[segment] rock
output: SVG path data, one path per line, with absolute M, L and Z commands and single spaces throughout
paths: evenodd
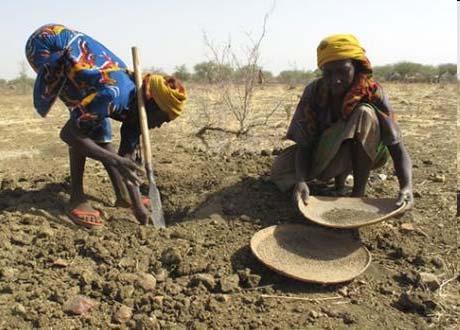
M 260 154 L 262 156 L 269 156 L 271 153 L 269 150 L 265 149 L 263 149 Z
M 5 294 L 13 294 L 14 291 L 15 293 L 15 291 L 12 285 L 7 285 L 0 288 L 0 293 Z
M 125 323 L 131 319 L 133 314 L 131 308 L 127 306 L 123 305 L 121 306 L 120 306 L 114 315 L 114 320 L 118 323 L 122 324 Z
M 87 315 L 93 308 L 97 306 L 97 303 L 91 299 L 87 297 L 81 295 L 77 295 L 68 299 L 64 304 L 63 309 L 65 312 L 77 315 Z
M 221 292 L 226 293 L 238 291 L 239 287 L 239 278 L 238 274 L 232 274 L 232 275 L 224 277 L 220 279 L 220 286 Z
M 293 312 L 300 313 L 304 313 L 305 309 L 301 306 L 296 306 L 293 308 Z
M 409 271 L 405 272 L 402 272 L 400 275 L 400 279 L 404 284 L 415 285 L 417 284 L 418 280 L 418 274 L 414 271 Z
M 62 267 L 64 268 L 68 266 L 69 264 L 66 260 L 59 258 L 52 260 L 52 266 L 57 267 Z
M 164 296 L 157 296 L 153 297 L 152 303 L 157 306 L 160 307 L 162 307 L 163 306 Z
M 179 252 L 174 248 L 169 248 L 165 250 L 164 250 L 161 255 L 160 260 L 163 264 L 171 266 L 172 265 L 177 265 L 181 263 L 182 259 L 182 258 Z
M 139 273 L 138 275 L 137 284 L 146 291 L 152 291 L 155 289 L 157 281 L 155 277 L 153 275 L 146 273 Z
M 16 187 L 15 183 L 13 179 L 6 178 L 2 180 L 0 187 L 1 190 L 10 190 L 16 188 Z
M 123 268 L 127 268 L 134 267 L 136 265 L 136 261 L 132 258 L 128 257 L 123 257 L 119 262 L 119 264 L 118 265 Z
M 27 312 L 25 308 L 22 304 L 18 303 L 14 304 L 11 310 L 13 315 L 15 315 L 22 316 L 22 317 L 27 315 Z
M 413 231 L 415 230 L 415 226 L 411 223 L 402 223 L 400 227 L 402 231 L 409 232 Z
M 10 280 L 14 278 L 17 270 L 13 268 L 9 267 L 6 267 L 0 270 L 0 277 L 4 280 Z
M 14 244 L 19 245 L 30 245 L 32 242 L 33 237 L 31 235 L 24 233 L 19 232 L 14 235 L 15 236 L 11 238 L 11 242 Z
M 345 297 L 348 297 L 349 293 L 348 289 L 347 287 L 343 287 L 339 289 L 338 292 L 341 295 Z
M 155 277 L 158 283 L 161 283 L 165 281 L 168 277 L 168 272 L 164 269 L 160 268 L 155 274 Z
M 138 278 L 139 277 L 135 274 L 126 272 L 122 272 L 117 275 L 117 281 L 126 284 L 131 284 L 135 282 Z
M 444 262 L 442 258 L 438 256 L 436 256 L 431 259 L 431 263 L 437 268 L 442 268 L 444 266 Z
M 54 235 L 54 230 L 48 226 L 41 226 L 37 235 L 38 238 L 52 238 Z
M 204 285 L 208 290 L 214 290 L 215 286 L 216 286 L 216 282 L 213 276 L 213 275 L 206 273 L 202 273 L 200 274 L 196 274 L 192 276 L 190 283 L 192 286 L 196 286 L 200 284 L 200 283 Z
M 206 323 L 197 320 L 193 320 L 188 323 L 187 329 L 194 330 L 205 330 L 209 329 Z
M 282 154 L 280 153 L 284 150 L 282 148 L 278 147 L 274 147 L 272 150 L 272 155 L 277 155 Z
M 240 216 L 241 221 L 248 222 L 252 221 L 251 220 L 251 218 L 247 215 L 244 214 Z
M 415 265 L 418 266 L 425 266 L 427 263 L 428 262 L 426 257 L 421 253 L 423 252 L 419 252 L 410 262 Z
M 167 283 L 169 284 L 165 285 L 165 290 L 168 294 L 172 296 L 176 296 L 177 295 L 183 291 L 183 287 L 175 283 Z
M 181 262 L 178 266 L 174 271 L 174 275 L 179 276 L 184 276 L 199 273 L 205 272 L 207 270 L 208 264 L 205 260 L 197 260 L 193 261 Z
M 438 182 L 443 183 L 447 180 L 446 179 L 445 175 L 441 174 L 436 174 L 432 177 L 432 181 L 434 182 Z
M 98 278 L 97 279 L 98 275 L 95 273 L 93 273 L 89 268 L 88 270 L 84 270 L 80 275 L 80 280 L 83 285 L 90 285 L 94 282 L 97 282 Z
M 387 180 L 387 175 L 382 173 L 378 173 L 380 174 L 377 174 L 377 178 L 381 181 L 382 181 L 382 182 Z
M 321 312 L 328 316 L 328 317 L 335 318 L 339 317 L 339 313 L 331 308 L 325 307 L 321 307 Z
M 393 291 L 390 286 L 386 285 L 381 285 L 379 288 L 379 292 L 385 295 L 388 295 L 393 294 Z
M 397 306 L 403 311 L 408 312 L 412 312 L 417 313 L 423 316 L 426 316 L 433 313 L 438 307 L 438 304 L 432 299 L 421 293 L 413 292 L 403 292 L 400 296 L 397 302 Z
M 219 294 L 215 296 L 216 301 L 221 302 L 227 303 L 231 300 L 230 299 L 229 295 L 223 294 Z
M 351 314 L 348 312 L 343 312 L 338 316 L 343 319 L 344 324 L 348 324 L 346 325 L 352 324 L 357 322 L 356 318 Z
M 416 190 L 413 194 L 414 197 L 417 198 L 421 198 L 423 196 L 421 192 L 417 191 Z
M 345 182 L 346 185 L 349 186 L 353 186 L 354 184 L 354 179 L 353 174 L 352 176 L 351 174 L 347 176 Z
M 247 279 L 247 286 L 251 288 L 254 288 L 258 286 L 260 282 L 261 278 L 261 276 L 256 274 L 250 274 Z
M 248 268 L 244 268 L 246 269 L 240 270 L 237 272 L 242 286 L 247 287 L 254 288 L 258 286 L 260 282 L 261 278 L 260 276 L 256 274 L 252 274 L 250 269 Z
M 316 319 L 320 317 L 320 314 L 317 312 L 313 310 L 311 310 L 309 314 L 310 317 L 314 319 Z
M 136 330 L 160 330 L 160 325 L 157 319 L 154 315 L 150 316 L 150 317 L 144 314 L 137 314 L 134 316 L 135 322 L 135 326 Z
M 418 275 L 418 284 L 428 288 L 432 291 L 433 291 L 437 290 L 440 286 L 440 282 L 437 276 L 431 273 L 424 272 L 420 272 Z

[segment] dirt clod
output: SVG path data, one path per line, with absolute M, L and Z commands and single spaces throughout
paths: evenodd
M 437 290 L 440 286 L 440 282 L 438 277 L 434 274 L 425 272 L 420 272 L 418 275 L 418 279 L 419 285 L 426 287 L 433 291 Z
M 125 323 L 131 319 L 133 315 L 132 308 L 128 307 L 129 306 L 121 305 L 117 310 L 114 315 L 114 320 L 120 324 Z
M 182 259 L 182 257 L 178 251 L 174 248 L 168 248 L 162 252 L 161 257 L 160 259 L 163 264 L 171 266 L 172 265 L 177 265 L 181 263 Z
M 438 308 L 438 304 L 431 298 L 424 293 L 416 291 L 418 292 L 403 292 L 400 296 L 397 302 L 397 306 L 404 311 L 410 312 L 417 313 L 423 316 L 427 316 L 433 312 Z
M 140 287 L 146 291 L 152 291 L 155 289 L 157 282 L 156 278 L 153 275 L 145 273 L 139 273 L 138 276 L 137 282 Z
M 438 256 L 436 256 L 431 259 L 431 263 L 437 268 L 443 268 L 444 266 L 444 262 L 442 258 Z
M 81 295 L 77 295 L 68 299 L 64 304 L 63 309 L 66 312 L 77 315 L 86 315 L 91 312 L 92 309 L 97 306 L 97 303 L 91 299 L 87 297 Z
M 239 278 L 238 274 L 233 274 L 229 276 L 225 276 L 225 277 L 220 279 L 220 288 L 221 292 L 226 293 L 228 293 L 238 291 L 239 287 Z
M 215 278 L 210 274 L 202 273 L 204 274 L 196 274 L 192 276 L 190 283 L 192 286 L 196 286 L 200 284 L 203 284 L 207 289 L 213 291 L 216 285 L 216 283 Z
M 21 304 L 19 303 L 17 303 L 13 305 L 12 310 L 13 315 L 17 315 L 23 317 L 27 315 L 27 311 L 25 307 Z

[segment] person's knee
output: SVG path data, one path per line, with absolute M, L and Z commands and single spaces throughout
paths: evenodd
M 375 110 L 370 106 L 365 104 L 361 104 L 357 106 L 356 106 L 354 110 L 353 110 L 357 115 L 362 116 L 373 119 L 377 119 L 375 112 Z

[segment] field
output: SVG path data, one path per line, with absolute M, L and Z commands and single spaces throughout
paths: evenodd
M 265 126 L 253 130 L 248 136 L 240 137 L 217 131 L 211 131 L 198 138 L 195 134 L 200 128 L 202 86 L 189 86 L 190 102 L 185 116 L 152 132 L 154 165 L 168 225 L 164 231 L 139 226 L 128 209 L 113 208 L 114 193 L 102 165 L 92 160 L 86 163 L 85 188 L 94 205 L 104 210 L 107 227 L 99 231 L 89 231 L 73 225 L 64 215 L 70 190 L 66 147 L 59 139 L 59 131 L 68 116 L 63 104 L 57 104 L 45 120 L 34 113 L 31 96 L 2 90 L 0 100 L 0 306 L 0 328 L 119 328 L 120 316 L 117 312 L 123 305 L 131 308 L 133 315 L 125 326 L 141 328 L 190 329 L 324 328 L 333 329 L 350 327 L 358 329 L 391 328 L 455 328 L 460 319 L 460 296 L 458 254 L 458 219 L 456 215 L 456 86 L 435 84 L 384 84 L 396 112 L 413 164 L 415 209 L 399 218 L 361 229 L 360 237 L 373 256 L 372 264 L 363 275 L 348 283 L 330 286 L 303 283 L 280 276 L 261 265 L 251 253 L 248 244 L 253 234 L 262 228 L 281 223 L 307 223 L 293 206 L 289 196 L 280 194 L 268 179 L 271 164 L 278 150 L 290 144 L 282 139 L 302 87 L 291 89 L 281 85 L 266 86 L 255 93 L 259 112 L 268 111 L 266 105 L 281 99 L 285 102 Z M 372 174 L 367 193 L 374 197 L 396 197 L 397 181 L 390 163 Z M 86 316 L 74 316 L 64 311 L 67 300 L 82 294 L 97 303 Z M 153 281 L 146 273 L 155 275 Z

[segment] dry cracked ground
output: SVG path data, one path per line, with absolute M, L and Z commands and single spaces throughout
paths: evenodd
M 253 130 L 248 136 L 238 137 L 217 131 L 208 132 L 199 138 L 195 136 L 203 116 L 203 87 L 191 86 L 188 113 L 182 118 L 152 133 L 155 170 L 164 205 L 168 227 L 162 230 L 138 226 L 129 210 L 112 207 L 114 196 L 107 176 L 100 164 L 88 160 L 85 181 L 86 191 L 93 203 L 105 212 L 106 227 L 99 231 L 86 230 L 72 224 L 64 215 L 70 191 L 66 147 L 58 139 L 59 129 L 68 116 L 63 106 L 57 105 L 45 121 L 33 113 L 31 95 L 17 95 L 12 91 L 2 91 L 0 101 L 0 184 L 0 328 L 56 328 L 221 329 L 354 328 L 358 329 L 389 328 L 455 328 L 459 322 L 458 234 L 456 213 L 456 89 L 454 85 L 386 84 L 386 89 L 396 111 L 413 162 L 415 209 L 399 217 L 360 230 L 361 241 L 374 256 L 371 265 L 365 273 L 351 282 L 329 286 L 299 282 L 279 275 L 260 264 L 249 250 L 249 240 L 258 230 L 275 224 L 300 223 L 311 226 L 292 205 L 290 197 L 279 193 L 267 178 L 275 155 L 289 143 L 282 140 L 293 107 L 302 91 L 300 87 L 288 90 L 284 85 L 266 86 L 255 94 L 260 113 L 282 98 L 284 105 L 264 126 Z M 397 196 L 397 182 L 390 163 L 373 174 L 368 189 L 368 195 L 374 197 Z

